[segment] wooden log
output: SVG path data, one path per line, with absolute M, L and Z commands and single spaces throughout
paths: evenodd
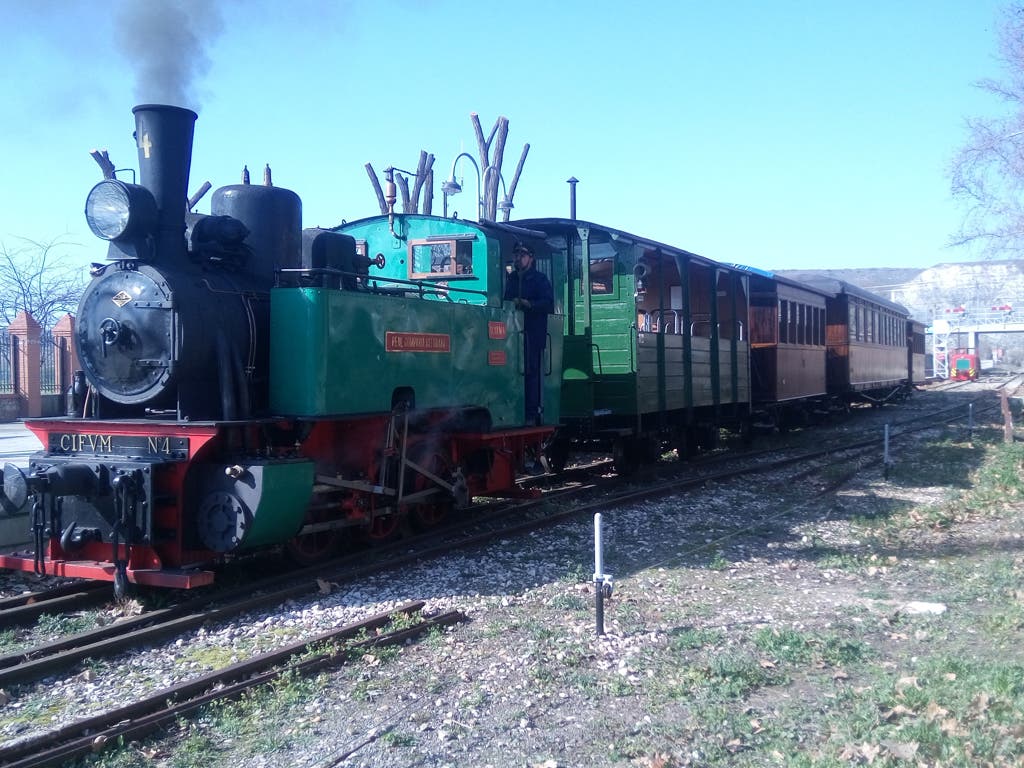
M 211 182 L 205 181 L 197 191 L 187 200 L 187 210 L 191 211 L 212 187 Z
M 103 174 L 103 178 L 108 179 L 114 179 L 115 165 L 110 161 L 107 149 L 99 150 L 94 149 L 89 153 L 100 167 Z
M 433 155 L 421 150 L 419 161 L 417 166 L 416 177 L 411 194 L 414 208 L 413 213 L 419 209 L 419 202 L 421 193 L 427 180 L 428 176 L 432 179 L 432 167 L 435 159 Z M 424 213 L 428 213 L 426 202 L 423 207 Z M 432 197 L 432 188 L 430 192 Z
M 432 215 L 432 202 L 434 194 L 433 173 L 432 167 L 427 173 L 427 178 L 424 187 L 424 196 L 422 210 L 425 215 Z M 433 161 L 433 156 L 431 156 L 431 164 Z
M 513 202 L 515 191 L 529 151 L 530 147 L 529 143 L 524 145 L 519 161 L 518 160 L 511 183 L 507 188 L 507 192 L 509 203 Z M 505 210 L 503 213 L 503 221 L 508 222 L 511 210 Z
M 416 213 L 410 197 L 410 191 L 407 179 L 400 173 L 395 172 L 395 181 L 400 193 L 402 204 L 402 209 L 404 213 Z
M 381 214 L 387 214 L 388 212 L 385 197 L 377 176 L 371 163 L 365 163 L 365 167 L 377 197 Z
M 502 116 L 497 119 L 495 139 L 492 149 L 492 167 L 495 171 L 485 175 L 484 202 L 485 215 L 488 220 L 492 221 L 496 220 L 498 194 L 500 189 L 501 171 L 504 149 L 508 131 L 508 119 Z

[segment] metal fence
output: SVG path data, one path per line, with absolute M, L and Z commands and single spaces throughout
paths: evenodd
M 58 381 L 57 371 L 60 370 L 63 378 L 68 378 L 70 358 L 67 339 L 55 336 L 49 329 L 40 334 L 40 394 L 60 394 L 70 385 L 70 381 Z M 0 394 L 11 394 L 15 393 L 19 375 L 18 337 L 10 335 L 7 329 L 0 329 Z
M 0 394 L 10 394 L 14 392 L 15 374 L 14 368 L 16 357 L 16 339 L 10 336 L 5 328 L 0 330 Z
M 65 364 L 58 367 L 59 362 L 67 362 L 65 344 L 67 340 L 55 338 L 50 330 L 45 330 L 41 333 L 40 342 L 40 359 L 41 367 L 40 390 L 41 394 L 57 394 L 63 391 L 70 383 L 57 380 L 57 371 L 65 372 L 69 367 Z

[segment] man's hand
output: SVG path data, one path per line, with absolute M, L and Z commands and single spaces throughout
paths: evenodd
M 529 300 L 518 298 L 514 300 L 515 307 L 522 309 L 526 309 L 531 308 L 532 304 Z

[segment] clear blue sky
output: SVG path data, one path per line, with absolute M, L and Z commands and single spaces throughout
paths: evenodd
M 10 248 L 63 235 L 81 262 L 104 259 L 105 247 L 88 232 L 82 213 L 84 198 L 101 176 L 88 150 L 107 147 L 118 167 L 137 167 L 132 106 L 167 99 L 150 77 L 136 75 L 124 8 L 135 8 L 136 24 L 155 20 L 158 38 L 171 43 L 193 28 L 205 55 L 176 52 L 171 61 L 196 65 L 182 105 L 198 111 L 190 191 L 208 179 L 215 187 L 236 183 L 245 163 L 257 179 L 268 162 L 276 182 L 302 196 L 305 226 L 327 226 L 377 213 L 377 202 L 362 166 L 414 168 L 421 148 L 436 155 L 434 211 L 441 211 L 440 184 L 460 150 L 476 151 L 469 113 L 478 112 L 486 133 L 500 114 L 511 120 L 505 162 L 507 182 L 524 143 L 532 146 L 516 195 L 514 217 L 568 216 L 568 177 L 578 177 L 578 215 L 723 260 L 771 269 L 866 266 L 921 266 L 970 258 L 971 253 L 944 247 L 962 215 L 950 194 L 946 167 L 965 137 L 964 119 L 1000 108 L 973 83 L 997 75 L 995 24 L 998 0 L 738 0 L 722 3 L 693 0 L 632 3 L 570 0 L 485 3 L 450 0 L 313 2 L 309 0 L 88 2 L 84 0 L 0 0 L 6 44 L 0 78 L 5 118 L 0 122 L 3 180 L 0 186 L 0 241 Z M 161 4 L 183 8 L 191 15 L 189 24 L 156 18 Z M 474 209 L 470 191 L 452 199 L 451 207 L 468 216 Z M 460 172 L 467 190 L 475 188 L 475 172 L 462 160 Z

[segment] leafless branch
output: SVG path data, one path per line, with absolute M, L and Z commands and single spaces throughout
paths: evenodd
M 67 250 L 78 245 L 59 237 L 52 240 L 41 242 L 19 237 L 21 245 L 13 248 L 0 241 L 0 322 L 9 325 L 20 311 L 29 312 L 43 328 L 51 327 L 62 314 L 75 311 L 85 283 L 86 273 L 84 266 L 75 265 L 68 259 Z
M 1021 6 L 1015 5 L 1004 10 L 998 21 L 999 58 L 1005 74 L 1001 80 L 981 80 L 976 86 L 996 97 L 1009 107 L 1007 113 L 996 118 L 970 119 L 966 122 L 967 140 L 952 160 L 949 171 L 952 195 L 964 205 L 964 216 L 958 231 L 951 236 L 950 245 L 971 246 L 988 256 L 1015 257 L 1024 253 L 1024 206 L 1019 202 L 1024 196 L 1024 62 L 1024 16 Z

